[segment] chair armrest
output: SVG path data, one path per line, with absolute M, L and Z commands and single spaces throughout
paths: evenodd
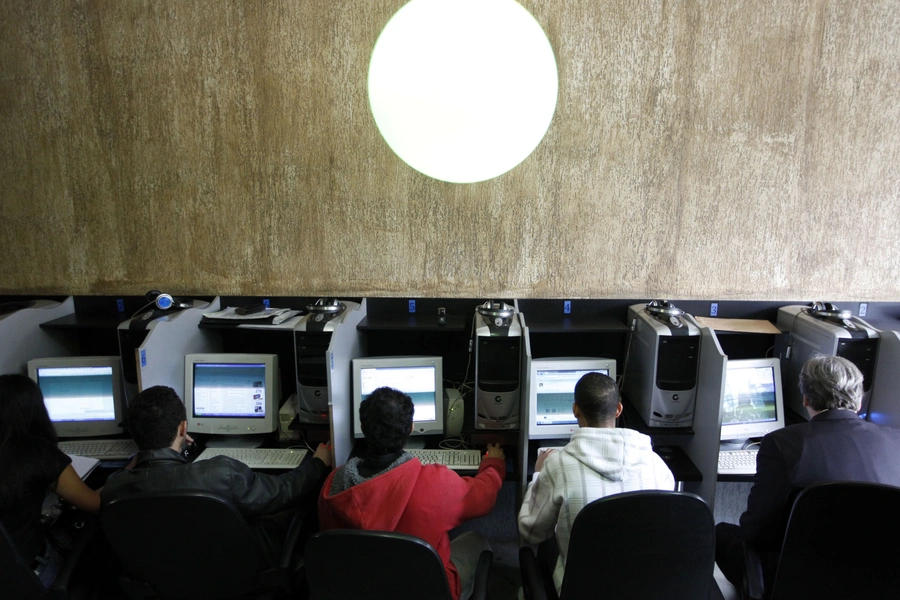
M 747 600 L 762 600 L 764 593 L 764 583 L 762 561 L 760 556 L 753 546 L 743 541 L 742 545 L 743 567 L 743 577 L 741 593 L 742 599 Z
M 480 554 L 476 570 L 474 586 L 469 600 L 486 600 L 489 589 L 489 582 L 493 559 L 493 553 L 489 550 L 484 550 Z
M 527 546 L 522 546 L 519 552 L 520 570 L 524 596 L 525 600 L 558 600 L 552 581 L 545 581 L 546 574 L 538 562 L 533 550 Z

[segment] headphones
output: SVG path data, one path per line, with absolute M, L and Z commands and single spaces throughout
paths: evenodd
M 515 308 L 501 301 L 492 301 L 488 300 L 483 304 L 476 307 L 476 311 L 484 318 L 485 322 L 489 324 L 492 322 L 495 327 L 504 327 L 509 325 L 511 319 L 515 313 Z
M 646 305 L 646 311 L 661 322 L 667 322 L 678 328 L 682 327 L 684 323 L 680 317 L 685 313 L 682 309 L 678 308 L 670 302 L 665 300 L 653 300 Z
M 342 314 L 346 309 L 346 305 L 335 298 L 320 298 L 313 304 L 306 306 L 306 310 L 310 313 L 311 319 L 316 322 L 328 321 Z
M 807 311 L 810 315 L 825 319 L 831 318 L 840 320 L 849 319 L 852 315 L 852 311 L 838 308 L 835 304 L 816 301 L 811 303 L 807 309 Z
M 193 307 L 193 302 L 186 299 L 180 298 L 176 298 L 169 294 L 156 290 L 151 290 L 146 295 L 147 304 L 154 303 L 157 309 L 165 311 L 173 309 L 179 310 Z

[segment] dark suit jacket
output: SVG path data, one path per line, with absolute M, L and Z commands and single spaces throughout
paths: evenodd
M 880 426 L 860 419 L 854 412 L 846 410 L 830 410 L 814 416 L 809 422 L 790 426 L 766 435 L 762 440 L 757 459 L 757 474 L 748 498 L 747 509 L 740 518 L 740 536 L 761 550 L 779 552 L 792 502 L 798 492 L 811 484 L 832 481 L 855 481 L 887 484 L 900 487 L 900 429 Z

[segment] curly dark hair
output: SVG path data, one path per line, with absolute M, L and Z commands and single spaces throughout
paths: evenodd
M 360 424 L 370 452 L 383 455 L 398 452 L 403 449 L 410 435 L 413 421 L 414 405 L 410 396 L 393 388 L 382 387 L 372 391 L 360 405 L 359 412 Z
M 128 414 L 128 427 L 135 442 L 140 449 L 145 450 L 167 448 L 175 441 L 180 424 L 186 420 L 186 412 L 183 402 L 172 388 L 164 386 L 153 386 L 141 392 L 129 403 Z

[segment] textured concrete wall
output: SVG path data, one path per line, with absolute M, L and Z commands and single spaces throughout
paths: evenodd
M 557 54 L 560 77 L 559 107 L 545 139 L 523 164 L 497 179 L 469 186 L 443 183 L 414 172 L 393 154 L 375 129 L 365 94 L 368 57 L 380 30 L 405 0 L 167 1 L 1 0 L 0 5 L 0 249 L 0 292 L 141 293 L 154 287 L 180 293 L 223 293 L 547 297 L 635 297 L 900 300 L 900 8 L 898 0 L 740 1 L 523 0 L 545 29 Z

